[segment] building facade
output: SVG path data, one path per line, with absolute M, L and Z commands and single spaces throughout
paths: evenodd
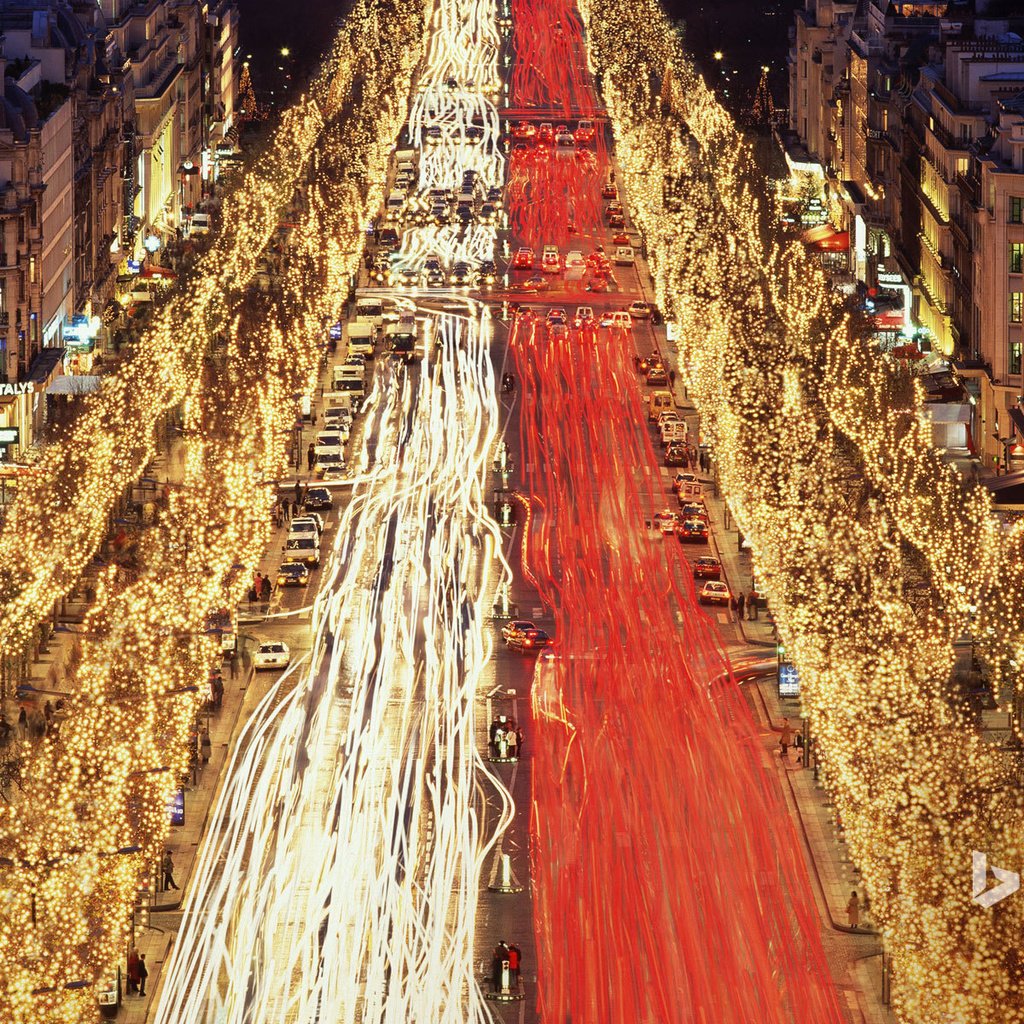
M 989 17 L 987 2 L 870 1 L 856 5 L 826 0 L 808 0 L 790 32 L 790 128 L 781 138 L 793 168 L 821 183 L 820 208 L 829 221 L 815 241 L 843 264 L 849 289 L 865 297 L 866 308 L 891 315 L 879 318 L 881 347 L 945 358 L 962 388 L 964 402 L 935 416 L 952 424 L 935 430 L 940 443 L 978 455 L 989 468 L 1007 469 L 1019 446 L 1024 460 L 1024 416 L 1018 410 L 1024 391 L 1021 369 L 1021 279 L 1016 269 L 1024 259 L 1024 241 L 1014 219 L 1024 192 L 1024 42 L 1024 8 L 1016 19 Z M 941 391 L 950 399 L 945 375 Z

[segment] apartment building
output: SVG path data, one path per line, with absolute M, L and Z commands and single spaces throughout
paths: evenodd
M 882 347 L 945 356 L 963 387 L 964 401 L 935 410 L 937 437 L 943 445 L 968 449 L 1002 471 L 1024 451 L 1024 416 L 1017 408 L 1024 389 L 1021 373 L 1021 278 L 1015 269 L 1024 261 L 1024 236 L 1014 219 L 1024 193 L 1024 118 L 1024 48 L 1021 19 L 988 17 L 988 0 L 958 3 L 919 1 L 903 3 L 874 0 L 855 5 L 826 0 L 807 0 L 791 31 L 789 131 L 781 138 L 795 173 L 818 175 L 829 228 L 816 230 L 813 243 L 844 266 L 850 288 L 889 314 L 878 320 Z

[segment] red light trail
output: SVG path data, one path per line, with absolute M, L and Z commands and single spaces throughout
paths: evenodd
M 630 332 L 592 327 L 554 331 L 538 314 L 519 313 L 509 337 L 520 386 L 520 440 L 530 527 L 524 543 L 524 570 L 556 617 L 557 653 L 541 664 L 533 691 L 533 866 L 540 1019 L 548 1021 L 714 1021 L 718 1024 L 829 1023 L 843 1020 L 818 933 L 819 923 L 798 835 L 769 766 L 750 709 L 731 674 L 715 627 L 699 606 L 678 545 L 646 531 L 647 510 L 661 503 L 661 470 L 648 437 L 636 427 L 646 419 L 634 367 Z M 513 158 L 508 202 L 517 245 L 571 244 L 570 223 L 582 237 L 601 238 L 600 189 L 608 162 L 603 151 L 566 159 L 540 149 Z M 579 22 L 568 4 L 513 4 L 518 61 L 512 87 L 516 103 L 565 104 L 567 120 L 593 110 L 591 85 L 577 63 L 583 46 Z M 564 292 L 551 292 L 544 301 L 565 302 Z

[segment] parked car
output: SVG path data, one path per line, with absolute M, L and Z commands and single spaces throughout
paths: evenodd
M 702 604 L 715 604 L 728 605 L 731 598 L 730 590 L 726 584 L 718 581 L 709 581 L 703 585 L 699 594 L 699 602 Z
M 329 509 L 333 507 L 333 498 L 330 490 L 325 487 L 315 487 L 309 489 L 306 493 L 304 499 L 304 508 L 307 510 L 316 510 Z
M 287 645 L 282 641 L 269 641 L 258 644 L 254 657 L 254 666 L 256 670 L 260 670 L 287 667 L 290 662 L 290 651 Z
M 693 568 L 694 577 L 698 579 L 713 580 L 720 580 L 721 576 L 722 568 L 720 561 L 716 558 L 709 556 L 703 556 L 695 560 Z
M 689 519 L 683 521 L 677 532 L 679 542 L 706 543 L 709 537 L 708 524 L 701 519 Z

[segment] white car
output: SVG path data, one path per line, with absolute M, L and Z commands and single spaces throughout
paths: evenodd
M 261 670 L 279 668 L 286 668 L 290 662 L 290 652 L 288 646 L 283 641 L 268 641 L 259 644 L 254 656 L 254 666 L 256 670 Z
M 591 324 L 594 319 L 594 312 L 592 307 L 588 306 L 577 306 L 574 318 L 574 327 L 579 328 Z
M 320 532 L 313 520 L 303 520 L 293 521 L 289 529 L 288 535 L 288 539 L 304 537 L 309 537 L 318 541 L 320 536 Z
M 520 636 L 526 632 L 537 628 L 532 621 L 524 620 L 512 620 L 502 628 L 502 637 L 508 643 L 513 637 Z
M 292 526 L 305 523 L 313 523 L 316 527 L 318 534 L 322 534 L 325 526 L 324 519 L 319 513 L 313 512 L 307 512 L 302 515 L 296 515 L 291 522 Z

